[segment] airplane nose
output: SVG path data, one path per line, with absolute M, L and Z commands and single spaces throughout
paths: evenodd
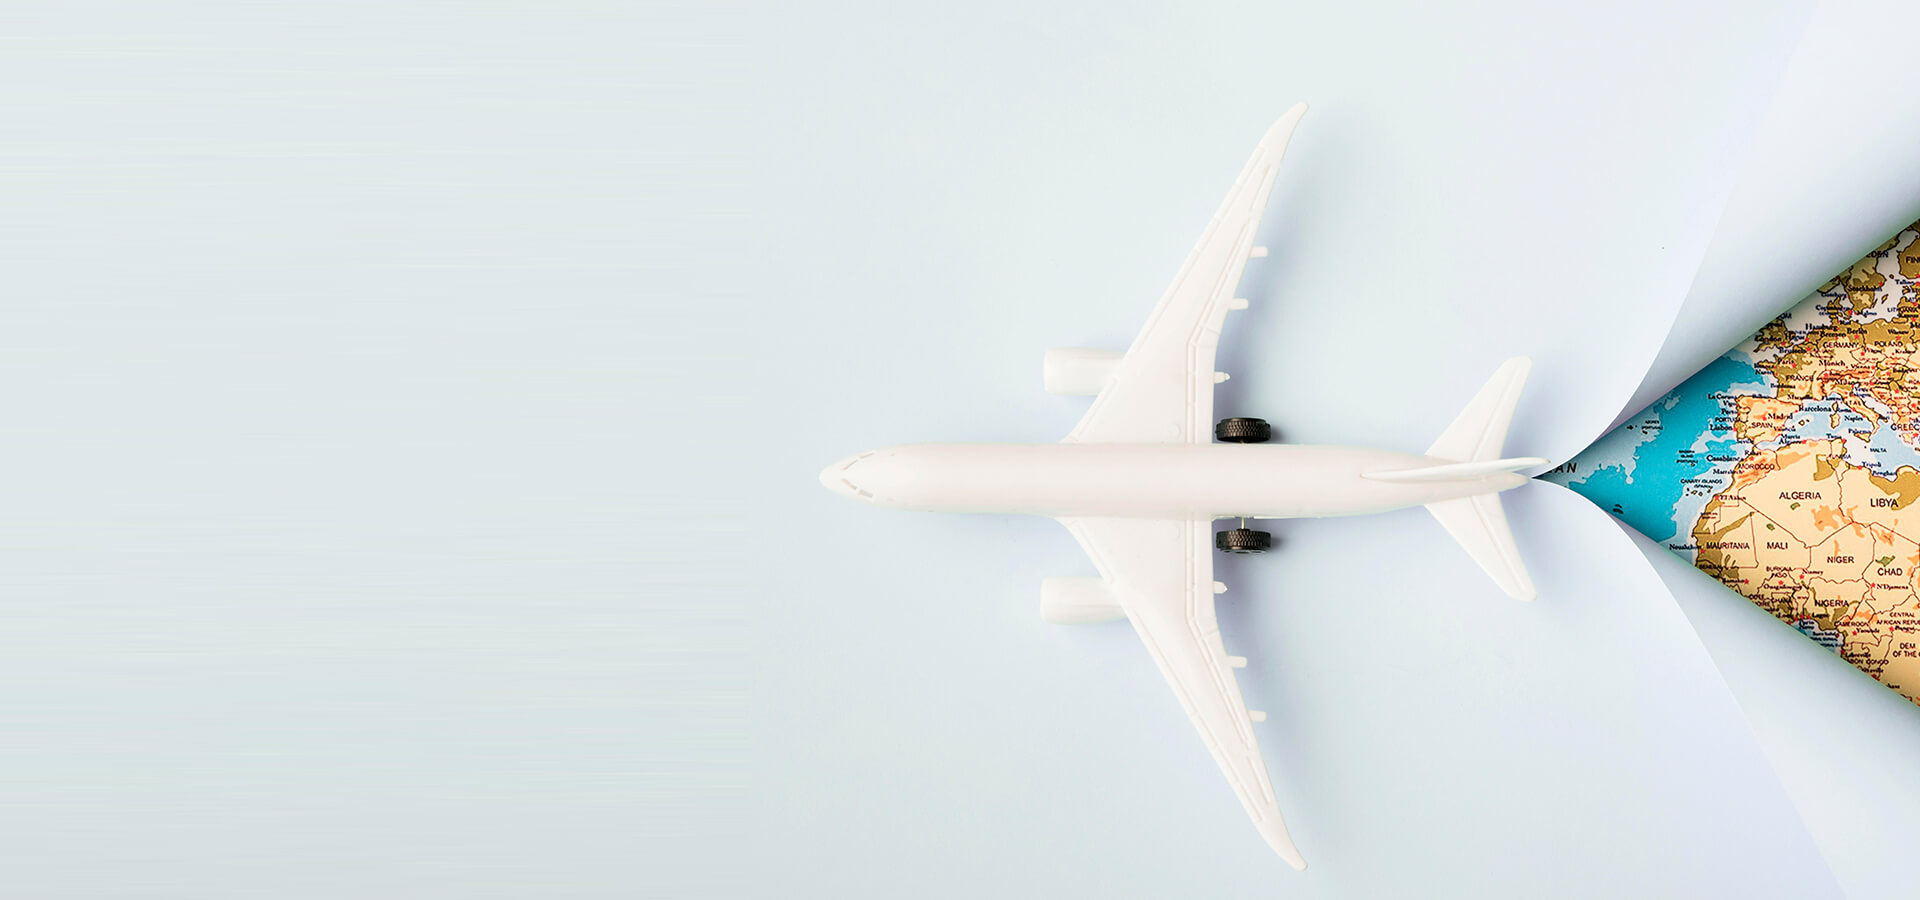
M 847 485 L 842 482 L 840 475 L 841 470 L 845 467 L 845 460 L 831 465 L 822 470 L 819 475 L 819 481 L 823 486 L 837 494 L 846 495 L 851 493 Z
M 836 462 L 822 470 L 818 476 L 822 485 L 831 491 L 842 496 L 855 497 L 859 490 L 847 475 L 856 463 L 867 454 L 859 454 Z

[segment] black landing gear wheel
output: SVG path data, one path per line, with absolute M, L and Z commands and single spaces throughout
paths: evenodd
M 1243 520 L 1242 527 L 1217 532 L 1215 539 L 1216 548 L 1225 552 L 1239 554 L 1255 554 L 1267 552 L 1272 547 L 1272 535 L 1268 532 L 1246 528 Z
M 1216 424 L 1215 435 L 1218 442 L 1243 443 L 1261 443 L 1269 441 L 1272 437 L 1272 428 L 1267 421 L 1257 418 L 1235 417 L 1221 420 Z

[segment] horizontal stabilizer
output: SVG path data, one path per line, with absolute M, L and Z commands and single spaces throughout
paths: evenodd
M 1426 507 L 1455 539 L 1510 597 L 1521 600 L 1534 600 L 1536 591 L 1517 550 L 1497 492 L 1431 503 Z
M 1515 471 L 1548 463 L 1548 459 L 1536 457 L 1521 457 L 1447 464 L 1410 469 L 1363 473 L 1362 477 L 1373 480 L 1400 483 L 1429 483 L 1479 479 L 1489 475 Z

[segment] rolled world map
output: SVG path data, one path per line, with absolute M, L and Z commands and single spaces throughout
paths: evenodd
M 1544 478 L 1568 486 L 1904 696 L 1920 704 L 1920 470 L 1920 224 L 1915 222 L 1743 342 Z

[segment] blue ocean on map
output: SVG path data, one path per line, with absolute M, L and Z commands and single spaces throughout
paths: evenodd
M 1673 541 L 1681 528 L 1727 477 L 1729 460 L 1738 458 L 1741 444 L 1732 433 L 1728 395 L 1769 393 L 1766 377 L 1755 369 L 1745 354 L 1737 350 L 1721 357 L 1559 468 L 1541 477 L 1577 491 L 1655 541 Z
M 1801 619 L 1793 622 L 1793 627 L 1800 631 L 1821 646 L 1831 651 L 1838 653 L 1843 648 L 1843 635 L 1837 630 L 1822 629 L 1813 619 Z

